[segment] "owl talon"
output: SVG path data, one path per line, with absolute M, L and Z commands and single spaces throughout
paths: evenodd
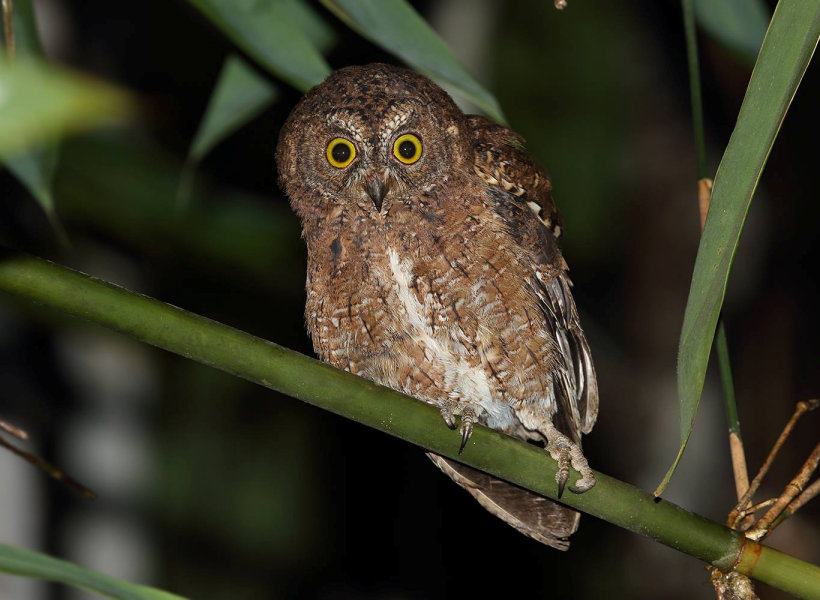
M 584 493 L 593 487 L 596 481 L 591 469 L 578 444 L 573 443 L 567 436 L 561 433 L 550 424 L 547 428 L 548 445 L 546 449 L 558 464 L 558 470 L 555 477 L 558 487 L 558 500 L 562 497 L 569 475 L 570 465 L 581 474 L 581 477 L 568 487 L 569 491 L 576 494 Z
M 555 479 L 558 485 L 558 500 L 562 497 L 565 487 L 569 477 L 570 458 L 567 448 L 551 449 L 548 445 L 548 450 L 553 457 L 558 463 L 558 470 L 556 473 Z
M 455 430 L 456 427 L 455 416 L 458 405 L 457 401 L 449 401 L 444 404 L 440 411 L 442 417 L 445 423 L 450 430 Z
M 476 410 L 470 405 L 466 405 L 461 411 L 462 422 L 461 423 L 461 429 L 462 439 L 458 454 L 460 455 L 462 452 L 472 434 L 474 423 L 479 419 Z
M 557 498 L 561 500 L 568 478 L 569 473 L 567 469 L 567 471 L 563 471 L 558 473 L 561 475 L 560 479 L 557 474 L 556 478 L 558 486 L 558 491 Z M 570 491 L 573 491 L 573 487 L 570 485 Z
M 460 455 L 465 447 L 472 433 L 472 427 L 471 425 L 467 427 L 462 426 L 461 430 L 462 438 L 458 453 Z
M 596 480 L 591 471 L 585 474 L 582 470 L 582 477 L 576 481 L 574 486 L 568 487 L 569 491 L 575 494 L 581 494 L 592 488 L 596 484 Z

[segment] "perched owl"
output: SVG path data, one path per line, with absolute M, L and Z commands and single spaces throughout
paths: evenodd
M 451 429 L 461 416 L 462 450 L 476 422 L 521 439 L 542 443 L 560 466 L 556 479 L 560 498 L 572 466 L 582 475 L 569 489 L 580 494 L 596 484 L 581 448 L 580 437 L 592 429 L 599 408 L 595 371 L 570 290 L 567 267 L 556 243 L 562 225 L 550 194 L 550 180 L 525 152 L 520 136 L 482 117 L 464 114 L 440 87 L 413 71 L 382 64 L 342 68 L 308 93 L 296 106 L 282 129 L 276 155 L 281 182 L 301 222 L 308 253 L 306 319 L 316 353 L 323 361 L 437 406 Z M 438 467 L 478 499 L 483 506 L 530 537 L 565 550 L 568 536 L 578 528 L 578 512 L 448 459 L 429 454 Z

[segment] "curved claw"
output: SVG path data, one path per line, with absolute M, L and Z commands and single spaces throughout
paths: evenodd
M 560 500 L 564 492 L 568 477 L 568 473 L 564 473 L 562 477 L 558 481 L 558 493 L 557 498 Z M 575 492 L 574 488 L 570 485 L 569 490 Z
M 586 492 L 594 486 L 596 482 L 594 478 L 584 477 L 576 481 L 576 485 L 568 488 L 572 493 L 577 494 L 582 494 Z
M 441 408 L 441 415 L 446 425 L 449 429 L 454 430 L 456 426 L 454 415 L 452 408 L 448 407 Z
M 472 422 L 465 422 L 462 426 L 462 438 L 458 453 L 460 455 L 465 447 L 472 433 Z

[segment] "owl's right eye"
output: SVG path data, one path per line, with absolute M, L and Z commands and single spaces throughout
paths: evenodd
M 337 168 L 345 168 L 356 158 L 356 149 L 352 142 L 344 138 L 335 138 L 328 144 L 326 152 L 327 159 L 330 164 Z

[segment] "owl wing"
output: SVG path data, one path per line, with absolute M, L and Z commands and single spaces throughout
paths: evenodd
M 521 247 L 527 249 L 533 258 L 533 273 L 529 285 L 543 313 L 545 323 L 556 344 L 556 362 L 553 366 L 554 398 L 558 408 L 553 425 L 580 445 L 580 435 L 591 430 L 598 413 L 597 383 L 589 347 L 580 326 L 577 310 L 570 291 L 571 282 L 566 274 L 567 266 L 558 249 L 556 239 L 561 233 L 562 223 L 550 193 L 551 184 L 546 174 L 524 151 L 522 137 L 480 116 L 468 116 L 468 122 L 473 129 L 475 152 L 474 171 L 489 185 L 497 202 L 496 209 Z M 467 466 L 428 452 L 428 457 L 447 475 L 477 499 L 484 508 L 529 537 L 560 550 L 566 550 L 570 544 L 566 538 L 576 531 L 581 516 L 578 512 L 514 485 Z
M 475 152 L 474 159 L 474 170 L 479 177 L 491 185 L 510 194 L 520 203 L 528 207 L 539 219 L 546 228 L 557 238 L 561 236 L 563 225 L 562 220 L 551 195 L 552 184 L 545 172 L 527 153 L 524 148 L 524 139 L 518 134 L 480 115 L 467 115 L 467 122 L 472 132 Z
M 567 275 L 567 266 L 557 246 L 556 238 L 562 233 L 562 222 L 551 195 L 551 183 L 545 172 L 524 150 L 522 138 L 513 132 L 481 116 L 469 116 L 468 121 L 472 128 L 475 151 L 474 170 L 495 192 L 498 203 L 496 210 L 507 223 L 510 231 L 520 245 L 529 251 L 534 261 L 534 273 L 529 284 L 544 314 L 546 324 L 557 346 L 557 363 L 554 369 L 556 401 L 558 405 L 555 426 L 579 443 L 581 434 L 590 432 L 598 415 L 598 397 L 597 380 L 588 343 L 581 328 L 578 313 L 570 291 L 571 283 Z

